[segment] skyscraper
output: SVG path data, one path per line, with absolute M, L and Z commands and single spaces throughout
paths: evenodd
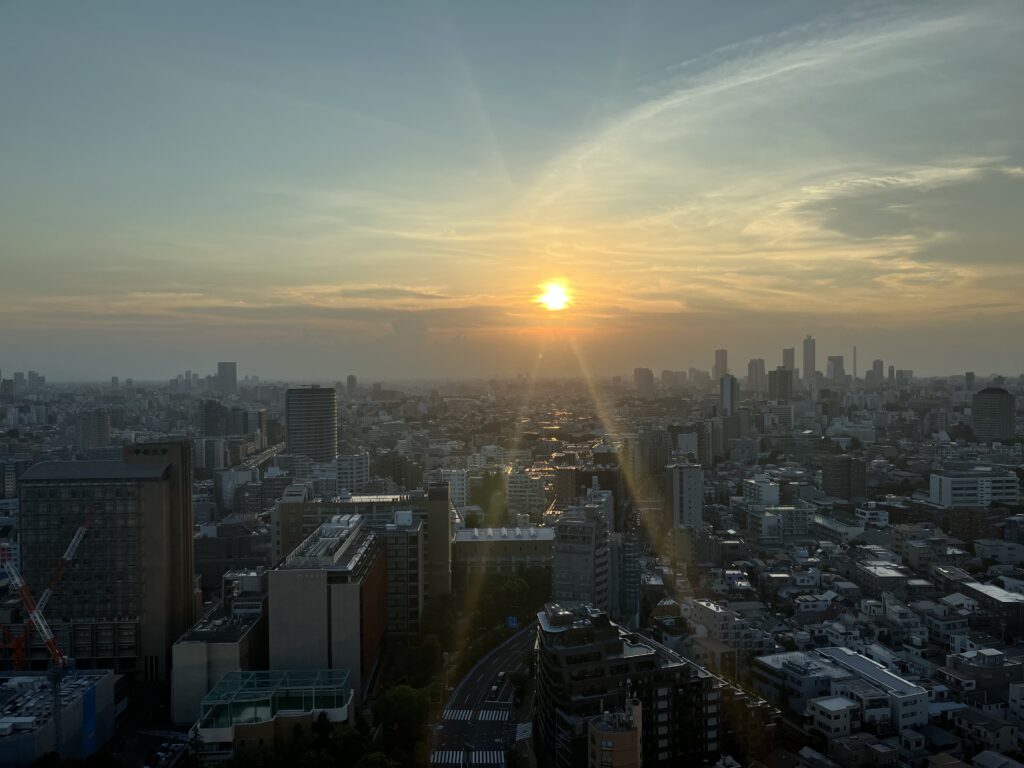
M 845 376 L 844 357 L 841 355 L 828 356 L 826 374 L 829 380 L 837 384 L 841 384 L 845 382 Z
M 980 442 L 988 442 L 1013 439 L 1015 435 L 1015 408 L 1014 396 L 1005 389 L 998 387 L 988 387 L 974 394 L 972 401 L 973 428 L 976 439 Z
M 748 386 L 751 391 L 759 393 L 763 393 L 767 391 L 767 379 L 764 359 L 760 358 L 749 360 L 748 367 Z
M 780 366 L 774 370 L 768 373 L 768 396 L 770 400 L 792 400 L 794 371 Z
M 654 380 L 653 371 L 649 368 L 641 368 L 639 367 L 634 369 L 634 382 L 638 396 L 645 398 L 653 397 L 654 393 Z
M 357 377 L 353 374 L 347 375 L 346 384 L 346 393 L 349 398 L 351 398 L 355 396 L 357 389 Z
M 228 395 L 237 393 L 237 362 L 218 362 L 217 385 L 218 391 L 223 394 Z
M 287 450 L 291 454 L 309 457 L 314 463 L 327 463 L 335 460 L 337 453 L 337 400 L 334 388 L 312 385 L 288 389 L 286 395 Z
M 728 354 L 726 349 L 717 349 L 715 352 L 715 361 L 712 374 L 714 380 L 719 381 L 724 376 L 729 373 L 728 364 Z
M 808 333 L 803 342 L 803 373 L 804 381 L 809 384 L 815 380 L 817 371 L 816 366 L 816 360 L 815 339 Z
M 795 370 L 795 348 L 790 347 L 788 348 L 783 348 L 782 353 L 782 368 L 789 370 Z
M 700 527 L 703 522 L 703 496 L 704 474 L 700 466 L 689 464 L 677 464 L 667 467 L 669 496 L 668 505 L 670 516 L 669 527 Z
M 719 381 L 720 395 L 720 411 L 722 416 L 730 416 L 736 413 L 739 403 L 739 383 L 735 376 L 728 374 L 724 374 Z

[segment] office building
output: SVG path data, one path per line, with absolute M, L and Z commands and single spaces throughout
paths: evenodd
M 237 394 L 238 390 L 237 379 L 237 362 L 218 362 L 216 382 L 217 391 L 224 395 L 230 395 Z
M 728 362 L 728 353 L 726 349 L 717 349 L 715 352 L 715 360 L 712 372 L 712 377 L 714 381 L 720 381 L 722 377 L 729 373 Z
M 344 669 L 349 671 L 351 684 L 360 703 L 378 665 L 386 624 L 386 568 L 382 540 L 359 516 L 337 516 L 322 525 L 286 558 L 284 563 L 268 573 L 269 659 L 272 670 L 297 670 Z
M 826 378 L 835 384 L 840 385 L 844 384 L 846 380 L 846 376 L 844 364 L 844 357 L 841 355 L 828 356 L 827 361 Z
M 191 725 L 200 717 L 200 704 L 209 691 L 226 675 L 243 671 L 266 668 L 268 661 L 266 609 L 267 597 L 266 571 L 261 568 L 250 570 L 237 570 L 224 573 L 221 585 L 222 599 L 172 645 L 172 717 L 178 725 Z
M 1015 397 L 1002 387 L 988 387 L 974 394 L 972 401 L 972 416 L 974 436 L 978 442 L 988 442 L 1012 440 L 1015 436 Z
M 337 459 L 337 491 L 340 495 L 344 493 L 357 494 L 363 492 L 369 480 L 369 455 L 365 451 L 351 454 L 338 454 Z
M 451 500 L 456 509 L 462 509 L 469 504 L 470 494 L 470 474 L 468 469 L 440 469 L 440 479 L 448 484 L 450 489 Z
M 308 457 L 313 463 L 328 463 L 336 460 L 338 428 L 336 395 L 333 388 L 312 385 L 287 389 L 286 397 L 287 450 L 289 454 Z
M 418 640 L 423 611 L 425 607 L 425 555 L 426 523 L 415 516 L 411 510 L 403 510 L 395 513 L 393 522 L 386 524 L 380 533 L 383 540 L 386 565 L 386 630 L 389 641 L 406 642 Z
M 453 568 L 468 576 L 481 573 L 517 574 L 521 569 L 552 568 L 556 531 L 553 527 L 523 527 L 481 528 L 463 528 L 456 531 L 453 543 Z
M 803 376 L 805 384 L 810 385 L 815 381 L 817 373 L 816 364 L 816 357 L 815 340 L 811 335 L 807 335 L 803 342 Z
M 764 359 L 760 358 L 750 360 L 748 364 L 747 385 L 750 391 L 757 393 L 766 393 L 768 388 L 768 383 Z
M 768 400 L 783 401 L 792 399 L 793 393 L 793 383 L 794 371 L 780 367 L 768 373 Z
M 140 444 L 127 448 L 122 461 L 41 462 L 28 469 L 19 480 L 22 572 L 32 594 L 41 595 L 79 525 L 88 524 L 87 532 L 45 611 L 63 650 L 81 668 L 108 667 L 146 682 L 167 680 L 171 644 L 195 622 L 197 598 L 194 577 L 190 443 Z M 44 664 L 50 656 L 33 633 L 28 657 Z
M 563 513 L 555 525 L 554 548 L 552 578 L 552 594 L 555 600 L 563 602 L 583 602 L 591 604 L 606 613 L 609 607 L 609 531 L 600 505 L 587 505 L 581 510 Z
M 727 417 L 737 413 L 739 405 L 739 383 L 735 376 L 728 374 L 724 374 L 719 381 L 719 393 L 720 415 Z
M 356 375 L 352 374 L 347 376 L 346 383 L 346 394 L 349 399 L 353 398 L 357 394 L 358 384 Z
M 641 368 L 639 367 L 634 369 L 634 385 L 638 396 L 642 398 L 650 398 L 654 396 L 654 378 L 653 371 L 649 368 Z
M 783 348 L 782 353 L 782 368 L 787 370 L 794 371 L 796 367 L 795 364 L 795 348 L 790 347 L 788 348 Z
M 700 466 L 691 464 L 678 464 L 667 467 L 669 496 L 668 501 L 669 527 L 684 527 L 699 528 L 703 523 L 704 473 Z
M 110 445 L 111 433 L 111 424 L 109 412 L 103 409 L 96 409 L 79 415 L 75 421 L 76 428 L 75 441 L 76 452 L 84 453 L 94 449 Z
M 988 466 L 978 466 L 970 469 L 960 470 L 943 470 L 930 475 L 930 502 L 947 508 L 970 507 L 986 507 L 996 504 L 1014 506 L 1019 503 L 1019 479 L 1015 472 Z
M 866 494 L 866 464 L 861 460 L 844 454 L 837 456 L 829 456 L 825 458 L 822 469 L 822 490 L 828 496 L 848 500 L 860 498 L 864 498 Z

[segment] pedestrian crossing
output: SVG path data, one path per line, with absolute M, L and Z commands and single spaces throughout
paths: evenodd
M 462 766 L 464 754 L 463 750 L 436 750 L 431 753 L 430 764 L 433 766 Z
M 435 750 L 430 754 L 430 766 L 453 766 L 475 768 L 506 768 L 506 757 L 505 752 L 497 750 L 484 750 L 472 751 L 467 754 L 462 750 Z
M 473 709 L 444 709 L 443 720 L 465 721 L 471 719 L 473 713 Z
M 484 750 L 482 751 L 475 751 L 471 753 L 469 762 L 470 766 L 479 766 L 504 767 L 506 763 L 505 758 L 505 753 L 497 750 Z
M 477 713 L 477 717 L 478 721 L 506 721 L 508 718 L 508 710 L 501 709 L 501 710 L 492 709 L 488 710 L 479 710 Z
M 515 738 L 516 742 L 528 739 L 532 737 L 533 725 L 532 721 L 521 723 L 516 724 L 516 734 Z

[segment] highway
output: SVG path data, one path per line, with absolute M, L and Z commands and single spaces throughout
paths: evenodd
M 460 681 L 452 693 L 442 715 L 442 720 L 433 727 L 432 765 L 462 766 L 471 765 L 504 766 L 507 751 L 515 743 L 517 730 L 513 709 L 513 688 L 508 678 L 512 672 L 521 666 L 524 654 L 533 647 L 536 630 L 534 622 L 489 653 Z M 492 686 L 496 683 L 500 672 L 505 672 L 505 678 L 496 693 L 492 695 Z

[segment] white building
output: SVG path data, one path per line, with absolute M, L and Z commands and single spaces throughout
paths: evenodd
M 450 490 L 451 500 L 457 509 L 462 509 L 469 504 L 470 486 L 470 479 L 469 470 L 465 469 L 440 469 L 441 480 L 449 484 Z
M 1016 473 L 989 466 L 981 466 L 968 470 L 946 470 L 932 474 L 930 480 L 930 502 L 949 508 L 964 507 L 986 507 L 996 503 L 1015 505 L 1019 502 L 1019 482 Z
M 337 459 L 337 492 L 347 491 L 353 494 L 361 492 L 369 481 L 369 455 L 365 452 L 351 454 L 338 454 Z
M 892 727 L 900 731 L 927 725 L 929 717 L 928 708 L 928 695 L 926 689 L 910 682 L 863 655 L 844 647 L 819 648 L 818 653 L 879 691 L 889 700 L 889 721 Z
M 744 480 L 742 486 L 743 497 L 751 504 L 763 506 L 777 506 L 780 502 L 780 487 L 778 483 L 772 481 L 767 475 L 760 474 Z

